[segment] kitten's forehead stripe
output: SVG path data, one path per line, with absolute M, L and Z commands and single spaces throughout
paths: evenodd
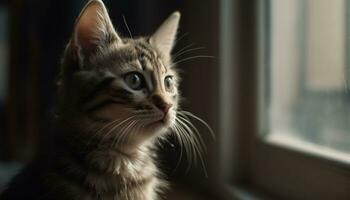
M 146 69 L 146 64 L 143 58 L 142 58 L 140 59 L 139 60 L 139 61 L 141 65 L 142 70 L 145 71 Z
M 167 73 L 168 71 L 167 67 L 164 65 L 160 58 L 158 58 L 158 62 L 163 69 L 163 73 Z
M 137 68 L 143 71 L 145 70 L 143 66 L 143 64 L 141 60 L 139 58 L 137 61 L 136 59 L 135 65 Z
M 151 49 L 148 48 L 144 45 L 140 44 L 136 46 L 135 47 L 135 48 L 140 56 L 140 57 L 150 59 L 148 60 L 152 60 L 154 59 L 154 55 Z
M 147 61 L 145 60 L 146 59 L 141 57 L 139 60 L 140 63 L 143 71 L 145 71 L 147 68 Z
M 168 72 L 167 68 L 163 63 L 160 58 L 157 54 L 157 52 L 148 45 L 146 44 L 141 43 L 134 47 L 138 52 L 139 60 L 141 64 L 144 71 L 148 71 L 149 74 L 151 79 L 151 83 L 148 84 L 154 86 L 149 88 L 152 91 L 158 90 L 159 91 L 164 91 L 165 89 L 163 82 L 162 84 L 163 77 L 162 75 Z
M 150 71 L 149 73 L 152 83 L 148 84 L 153 86 L 154 87 L 149 89 L 152 91 L 156 90 L 165 92 L 164 91 L 166 90 L 163 81 L 164 75 L 167 74 L 169 69 L 167 67 L 159 56 L 157 52 L 150 46 L 147 44 L 141 43 L 134 47 L 138 52 L 140 62 L 142 63 L 142 67 L 146 70 Z

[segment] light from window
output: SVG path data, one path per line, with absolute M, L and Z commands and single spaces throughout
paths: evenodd
M 329 149 L 350 152 L 350 91 L 348 87 L 350 80 L 350 20 L 350 2 L 343 0 L 298 0 L 271 0 L 269 6 L 268 54 L 267 79 L 268 118 L 269 136 L 298 140 Z

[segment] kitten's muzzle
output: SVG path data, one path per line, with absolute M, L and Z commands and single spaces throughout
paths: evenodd
M 173 105 L 164 101 L 163 98 L 158 95 L 153 95 L 152 97 L 152 101 L 156 107 L 164 113 L 164 117 L 165 117 L 170 109 Z

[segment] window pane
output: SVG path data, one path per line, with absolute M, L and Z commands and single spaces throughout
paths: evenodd
M 269 16 L 270 30 L 268 30 L 270 40 L 269 49 L 269 64 L 268 68 L 269 76 L 268 84 L 269 106 L 269 134 L 281 138 L 297 140 L 327 148 L 350 152 L 350 92 L 347 86 L 350 82 L 349 36 L 350 25 L 348 20 L 349 4 L 346 0 L 298 0 L 270 0 Z

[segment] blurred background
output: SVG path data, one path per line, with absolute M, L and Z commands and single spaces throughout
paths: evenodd
M 104 0 L 117 31 L 124 36 L 130 35 L 123 20 L 124 16 L 133 36 L 152 34 L 164 19 L 176 9 L 182 13 L 177 45 L 173 53 L 182 52 L 177 61 L 195 56 L 214 56 L 210 58 L 190 59 L 179 64 L 183 72 L 182 93 L 185 98 L 183 107 L 204 119 L 213 128 L 217 140 L 212 140 L 205 127 L 197 124 L 209 150 L 204 155 L 205 165 L 192 165 L 188 171 L 189 161 L 184 157 L 176 168 L 180 152 L 178 143 L 173 139 L 161 148 L 160 164 L 175 188 L 166 196 L 170 199 L 350 199 L 350 55 L 350 2 L 346 0 L 187 0 Z M 52 122 L 56 101 L 55 81 L 58 73 L 63 50 L 71 35 L 75 19 L 87 0 L 30 0 L 1 0 L 0 5 L 0 191 L 13 175 L 36 156 L 50 152 L 52 145 Z

